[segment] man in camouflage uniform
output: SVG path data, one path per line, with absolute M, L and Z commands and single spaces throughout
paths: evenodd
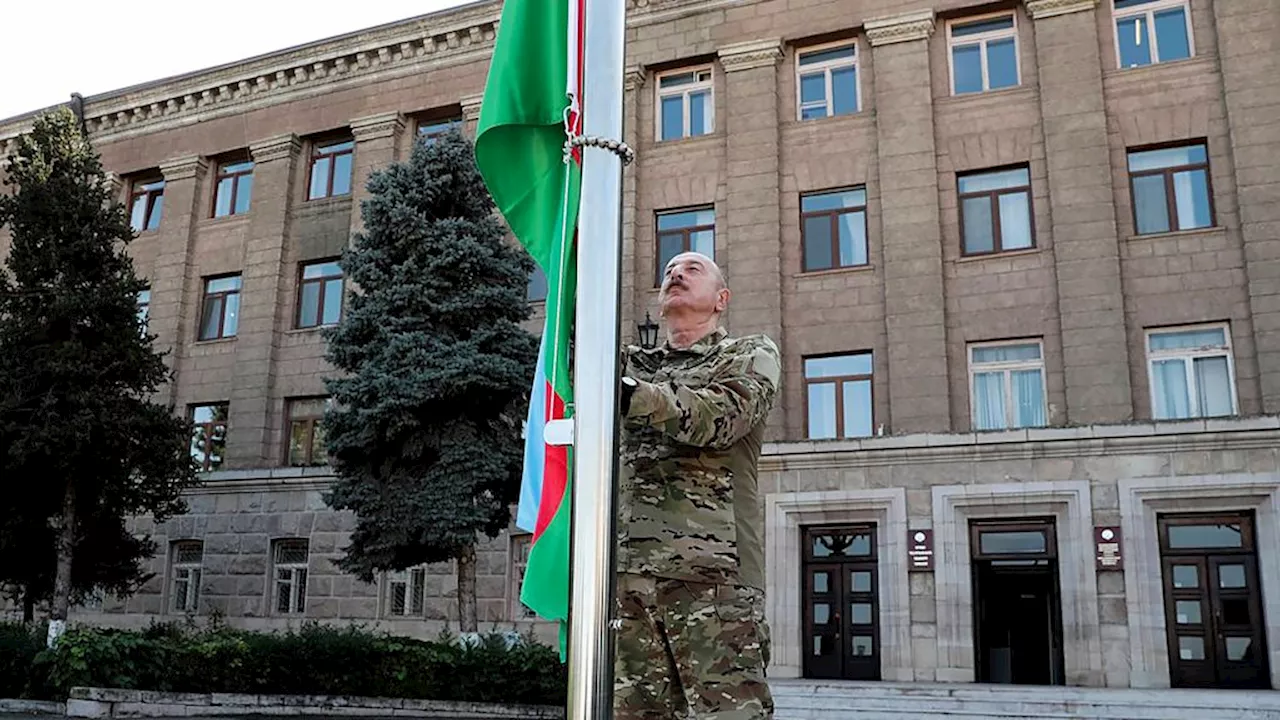
M 755 720 L 773 716 L 773 704 L 764 673 L 768 660 L 768 635 L 763 616 L 763 527 L 757 489 L 757 467 L 764 425 L 779 386 L 780 364 L 777 346 L 763 335 L 731 339 L 718 324 L 731 296 L 718 267 L 705 255 L 684 252 L 666 266 L 660 297 L 667 328 L 667 343 L 653 349 L 627 348 L 622 381 L 622 462 L 619 499 L 618 618 L 614 708 L 617 720 L 692 718 L 700 720 Z

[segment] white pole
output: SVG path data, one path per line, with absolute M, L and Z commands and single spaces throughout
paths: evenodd
M 574 458 L 571 555 L 572 581 L 569 635 L 567 720 L 605 720 L 612 719 L 613 629 L 615 574 L 615 480 L 617 465 L 617 423 L 619 355 L 619 314 L 621 259 L 621 158 L 610 150 L 588 146 L 584 148 L 578 242 L 578 285 L 574 361 Z M 625 0 L 586 0 L 585 15 L 582 112 L 584 136 L 622 142 Z

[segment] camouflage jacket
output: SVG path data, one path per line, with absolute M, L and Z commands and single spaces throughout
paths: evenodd
M 764 426 L 779 387 L 780 361 L 777 346 L 765 335 L 731 338 L 720 328 L 683 351 L 664 345 L 651 350 L 627 347 L 623 374 L 638 381 L 622 428 L 618 531 L 618 571 L 686 580 L 763 588 L 763 526 L 758 499 L 757 476 Z

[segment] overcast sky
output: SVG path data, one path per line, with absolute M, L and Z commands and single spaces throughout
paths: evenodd
M 95 0 L 5 0 L 4 39 L 0 44 L 0 120 L 68 100 L 72 91 L 87 96 L 213 66 L 462 4 L 462 0 L 342 0 L 327 7 L 324 2 L 293 0 L 185 0 L 170 2 L 124 3 Z

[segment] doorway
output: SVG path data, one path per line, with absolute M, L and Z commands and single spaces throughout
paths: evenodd
M 1261 590 L 1258 576 L 1253 514 L 1244 512 L 1208 515 L 1162 515 L 1158 517 L 1172 686 L 1177 687 L 1198 687 L 1264 689 L 1270 686 Z
M 880 680 L 877 546 L 875 525 L 803 528 L 804 551 L 802 559 L 805 582 L 803 590 L 805 639 L 803 669 L 805 678 L 868 680 Z
M 977 681 L 983 683 L 1045 685 L 1064 685 L 1060 591 L 1053 519 L 1011 522 L 979 521 L 971 522 L 970 537 L 973 573 Z

